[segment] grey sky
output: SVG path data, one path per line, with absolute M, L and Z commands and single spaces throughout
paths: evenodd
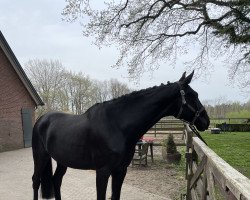
M 159 70 L 155 71 L 152 77 L 148 72 L 141 77 L 139 85 L 136 85 L 127 78 L 128 76 L 126 69 L 115 69 L 110 66 L 115 64 L 118 53 L 115 47 L 103 48 L 100 50 L 95 46 L 91 44 L 91 38 L 84 38 L 81 33 L 81 26 L 77 23 L 69 23 L 62 21 L 61 12 L 65 5 L 65 0 L 45 0 L 41 1 L 23 0 L 0 0 L 0 29 L 4 35 L 19 61 L 22 65 L 30 59 L 38 58 L 41 59 L 59 59 L 66 68 L 75 72 L 82 72 L 94 79 L 102 80 L 106 80 L 111 78 L 115 78 L 122 82 L 126 83 L 132 88 L 137 89 L 149 87 L 170 81 L 177 81 L 185 70 L 180 60 L 175 68 L 171 67 L 168 63 L 162 65 Z M 230 86 L 227 76 L 227 69 L 223 67 L 223 63 L 218 63 L 211 75 L 210 79 L 206 81 L 199 79 L 195 80 L 191 85 L 199 94 L 201 101 L 222 99 L 230 101 L 238 101 L 245 102 L 249 99 L 249 95 L 242 95 L 237 86 Z

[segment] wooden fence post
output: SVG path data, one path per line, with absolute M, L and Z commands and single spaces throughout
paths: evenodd
M 188 125 L 185 125 L 186 129 L 185 131 L 186 143 L 186 155 L 185 153 L 186 161 L 186 179 L 187 181 L 186 196 L 187 194 L 186 199 L 191 200 L 191 187 L 190 189 L 191 183 L 191 179 L 193 175 L 192 172 L 192 164 L 193 160 L 192 151 L 192 138 L 193 134 L 188 127 Z

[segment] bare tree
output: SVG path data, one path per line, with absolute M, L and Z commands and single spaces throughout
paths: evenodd
M 94 99 L 94 102 L 97 103 L 103 102 L 109 100 L 111 98 L 110 95 L 109 90 L 109 86 L 108 81 L 99 81 L 95 80 L 93 85 L 94 87 L 93 95 Z
M 59 107 L 58 95 L 62 93 L 61 89 L 63 84 L 64 78 L 63 73 L 64 75 L 64 68 L 61 63 L 60 61 L 56 60 L 55 61 L 51 60 L 41 60 L 36 59 L 32 60 L 29 60 L 25 65 L 25 69 L 34 86 L 43 100 L 45 104 L 45 106 L 39 109 L 39 115 L 46 111 L 55 110 L 61 109 Z
M 92 104 L 93 106 L 93 84 L 89 77 L 84 75 L 85 74 L 80 73 L 74 74 L 76 73 L 69 72 L 67 76 L 67 83 L 70 109 L 73 113 L 80 114 L 84 113 Z
M 74 73 L 65 69 L 59 61 L 47 60 L 40 60 L 37 59 L 28 61 L 25 65 L 25 69 L 31 81 L 39 94 L 42 98 L 46 106 L 38 108 L 38 116 L 39 116 L 46 112 L 53 110 L 58 110 L 77 114 L 81 114 L 94 104 L 100 102 L 108 100 L 112 98 L 116 98 L 120 96 L 129 92 L 130 90 L 127 85 L 122 83 L 115 79 L 111 79 L 110 81 L 100 81 L 94 80 L 80 72 L 78 73 Z
M 195 57 L 185 64 L 197 69 L 200 73 L 205 72 L 212 66 L 210 60 L 224 57 L 230 74 L 230 78 L 234 79 L 237 75 L 245 77 L 244 84 L 249 85 L 250 45 L 250 0 L 148 0 L 132 1 L 126 0 L 106 2 L 102 9 L 93 9 L 94 1 L 86 0 L 66 0 L 67 4 L 62 13 L 66 20 L 73 21 L 82 16 L 83 32 L 85 36 L 95 36 L 95 43 L 100 46 L 116 43 L 120 50 L 120 56 L 116 64 L 117 66 L 126 65 L 129 73 L 131 77 L 137 77 L 146 70 L 152 70 L 157 69 L 160 60 L 170 60 L 175 62 L 181 55 L 199 48 Z
M 116 79 L 110 79 L 109 83 L 109 87 L 110 93 L 111 98 L 116 98 L 121 96 L 130 92 L 130 90 L 127 85 L 120 82 Z
M 62 75 L 63 79 L 61 82 L 60 86 L 61 86 L 57 93 L 57 99 L 58 109 L 65 112 L 73 112 L 70 109 L 70 94 L 68 89 L 69 79 L 69 75 L 66 69 Z
M 214 118 L 225 118 L 229 116 L 231 114 L 233 114 L 234 117 L 238 115 L 239 116 L 243 118 L 249 114 L 250 110 L 250 101 L 249 99 L 246 103 L 242 103 L 235 101 L 233 102 L 226 99 L 222 97 L 212 100 L 206 100 L 202 102 L 205 107 L 207 112 L 208 112 L 209 117 Z M 244 116 L 244 112 L 246 113 Z

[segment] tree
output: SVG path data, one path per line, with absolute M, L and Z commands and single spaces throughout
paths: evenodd
M 74 21 L 82 16 L 83 32 L 85 36 L 95 36 L 95 43 L 100 46 L 116 43 L 120 50 L 120 56 L 116 64 L 118 66 L 127 65 L 129 73 L 131 77 L 137 77 L 146 70 L 152 70 L 157 69 L 160 60 L 169 60 L 174 61 L 182 55 L 194 50 L 199 47 L 197 55 L 186 63 L 187 66 L 191 66 L 200 72 L 206 72 L 211 65 L 210 61 L 211 57 L 216 59 L 223 56 L 227 62 L 232 64 L 228 66 L 229 74 L 233 80 L 237 75 L 241 80 L 246 79 L 243 84 L 249 84 L 250 70 L 249 71 L 250 59 L 250 0 L 151 0 L 131 1 L 127 0 L 115 1 L 109 1 L 104 5 L 102 9 L 94 9 L 91 0 L 66 0 L 67 4 L 62 13 L 67 21 Z
M 92 79 L 88 76 L 80 72 L 78 73 L 74 73 L 65 69 L 62 65 L 60 61 L 56 60 L 40 60 L 37 59 L 28 61 L 25 65 L 25 69 L 28 76 L 39 94 L 45 103 L 45 107 L 39 107 L 37 111 L 37 115 L 40 116 L 46 112 L 54 110 L 69 112 L 77 114 L 82 114 L 90 107 L 96 103 L 99 103 L 108 100 L 112 98 L 116 98 L 127 93 L 131 91 L 126 84 L 124 84 L 115 79 L 111 79 L 110 81 L 99 81 Z
M 109 86 L 108 81 L 101 81 L 95 80 L 93 84 L 94 89 L 93 90 L 93 97 L 94 103 L 98 103 L 106 101 L 110 99 Z
M 67 90 L 69 98 L 68 101 L 69 101 L 70 109 L 73 113 L 77 114 L 81 114 L 85 112 L 88 108 L 94 104 L 93 101 L 93 84 L 89 77 L 81 73 L 81 72 L 76 74 L 71 72 L 67 73 Z
M 233 118 L 248 118 L 250 111 L 250 101 L 249 99 L 246 103 L 234 102 L 227 101 L 227 100 L 223 98 L 219 98 L 212 101 L 208 100 L 202 102 L 210 118 L 228 118 L 226 117 Z
M 59 104 L 60 106 L 58 95 L 62 93 L 61 89 L 64 84 L 64 70 L 65 70 L 60 61 L 56 60 L 41 60 L 36 59 L 32 60 L 29 60 L 25 65 L 25 69 L 31 81 L 39 94 L 43 100 L 45 104 L 45 106 L 39 108 L 38 115 L 39 116 L 46 111 L 56 110 L 60 109 Z
M 109 87 L 110 93 L 111 98 L 116 98 L 121 96 L 130 92 L 130 90 L 127 85 L 120 82 L 116 79 L 110 79 L 109 83 Z

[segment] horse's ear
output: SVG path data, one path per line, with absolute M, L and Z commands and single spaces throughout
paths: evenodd
M 187 76 L 183 82 L 184 85 L 188 85 L 191 81 L 193 77 L 194 73 L 194 71 L 189 75 Z
M 184 72 L 182 76 L 179 80 L 179 82 L 185 81 L 184 80 L 186 77 L 186 72 Z

